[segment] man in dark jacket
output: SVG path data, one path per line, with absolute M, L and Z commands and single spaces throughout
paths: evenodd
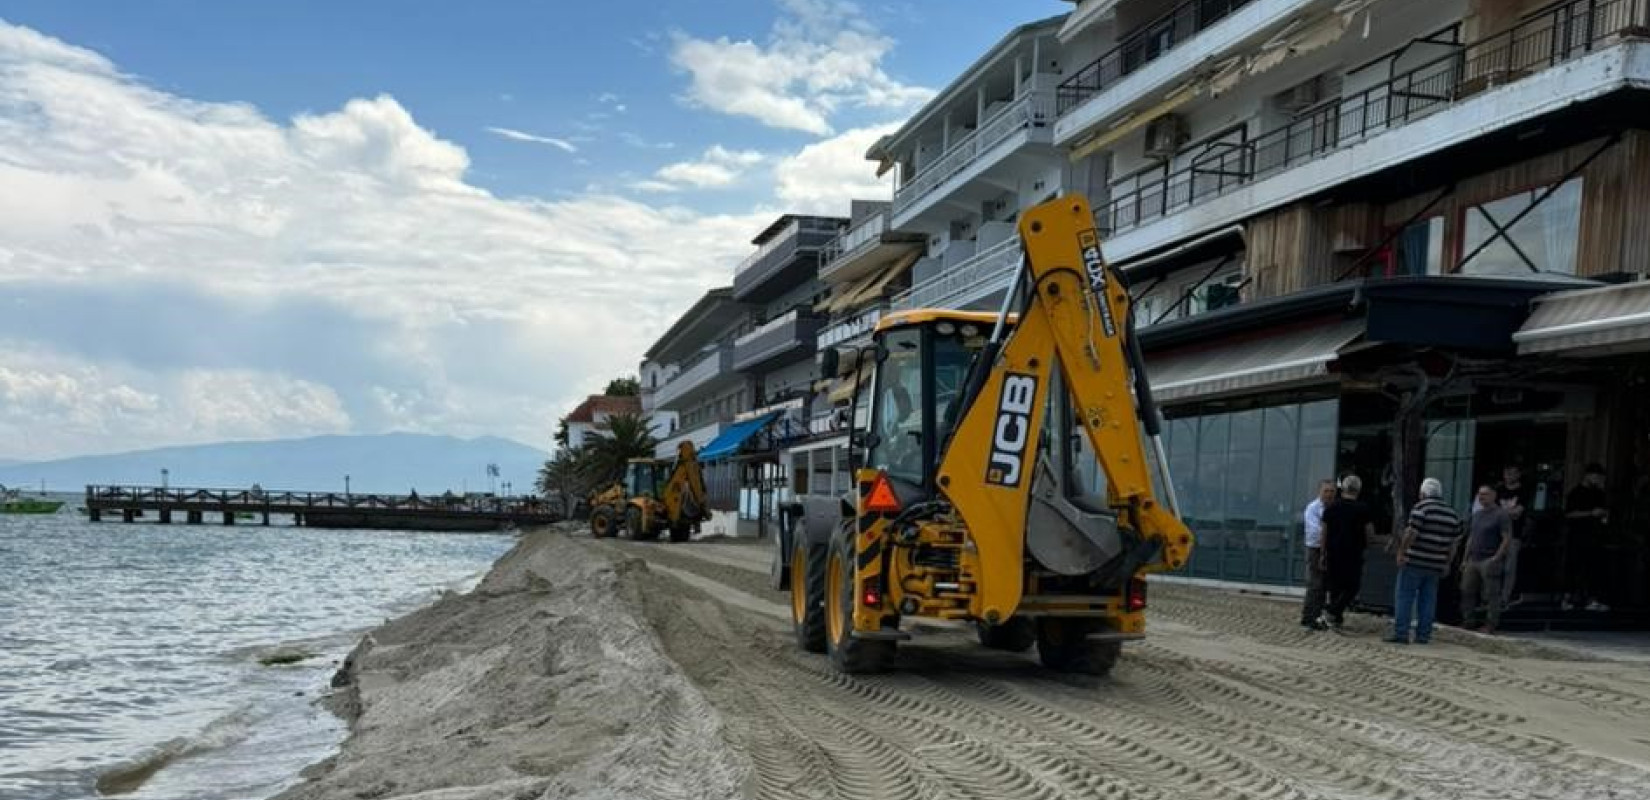
M 1348 475 L 1340 483 L 1340 498 L 1324 512 L 1324 559 L 1326 567 L 1329 601 L 1325 614 L 1327 625 L 1338 631 L 1343 625 L 1345 612 L 1355 600 L 1361 587 L 1365 551 L 1369 537 L 1374 534 L 1373 515 L 1369 507 L 1359 499 L 1362 487 L 1361 479 L 1355 475 Z

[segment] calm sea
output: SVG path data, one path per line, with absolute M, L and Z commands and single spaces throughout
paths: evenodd
M 73 501 L 62 514 L 47 516 L 0 515 L 0 800 L 41 800 L 98 797 L 98 776 L 160 768 L 126 797 L 136 800 L 267 797 L 294 782 L 300 769 L 329 755 L 346 734 L 344 723 L 313 704 L 362 629 L 435 599 L 443 590 L 468 588 L 515 540 L 510 536 L 319 530 L 285 527 L 89 523 L 72 511 Z M 262 666 L 259 658 L 295 649 L 316 655 L 292 666 Z

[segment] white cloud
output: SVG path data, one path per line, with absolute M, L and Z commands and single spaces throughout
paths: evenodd
M 676 144 L 671 141 L 655 141 L 647 139 L 633 132 L 625 131 L 618 134 L 621 141 L 630 146 L 637 148 L 667 150 L 676 148 Z
M 686 184 L 701 188 L 714 188 L 727 186 L 735 181 L 749 168 L 764 161 L 762 154 L 755 151 L 733 151 L 718 145 L 714 145 L 703 153 L 699 159 L 674 163 L 661 168 L 656 174 L 656 179 L 675 184 Z
M 645 192 L 660 193 L 678 192 L 681 188 L 675 184 L 660 180 L 648 179 L 631 182 L 628 186 L 632 189 Z
M 567 139 L 537 135 L 509 128 L 495 127 L 487 127 L 487 131 L 499 136 L 516 141 L 540 144 L 551 146 L 569 153 L 578 152 L 577 146 Z
M 468 154 L 425 129 L 392 97 L 353 100 L 334 111 L 274 121 L 246 104 L 198 102 L 146 86 L 94 53 L 0 21 L 0 371 L 0 457 L 31 458 L 204 439 L 295 435 L 323 431 L 431 430 L 457 435 L 498 434 L 544 445 L 557 415 L 613 374 L 629 371 L 652 338 L 708 287 L 720 284 L 769 214 L 709 215 L 602 194 L 555 200 L 503 200 L 467 182 Z M 56 434 L 59 422 L 78 432 Z
M 831 133 L 831 115 L 844 106 L 890 109 L 909 109 L 933 96 L 930 90 L 904 84 L 885 73 L 880 64 L 895 43 L 868 23 L 855 5 L 833 0 L 782 0 L 783 13 L 764 43 L 720 37 L 710 41 L 679 32 L 673 39 L 671 62 L 690 76 L 687 101 L 722 113 L 753 118 L 769 126 L 822 134 Z
M 851 199 L 888 200 L 891 196 L 891 178 L 879 179 L 875 177 L 875 164 L 865 159 L 864 153 L 881 137 L 897 129 L 897 123 L 848 130 L 834 137 L 811 144 L 775 164 L 774 171 L 776 194 L 787 210 L 805 213 L 846 214 Z

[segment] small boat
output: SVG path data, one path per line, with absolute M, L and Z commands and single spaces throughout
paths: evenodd
M 24 497 L 19 490 L 10 490 L 0 485 L 0 514 L 56 514 L 65 502 L 43 498 Z

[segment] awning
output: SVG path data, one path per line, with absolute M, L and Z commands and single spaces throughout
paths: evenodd
M 901 256 L 880 270 L 868 274 L 835 289 L 829 299 L 815 305 L 815 310 L 826 313 L 837 313 L 855 308 L 879 297 L 888 284 L 908 270 L 923 255 L 920 249 Z
M 845 375 L 840 376 L 833 380 L 827 394 L 827 398 L 833 405 L 847 403 L 852 399 L 855 383 L 854 370 L 850 367 Z M 861 366 L 859 372 L 859 381 L 862 391 L 868 391 L 874 365 L 874 361 L 867 359 L 866 363 Z
M 1533 312 L 1513 337 L 1520 354 L 1565 353 L 1584 356 L 1601 356 L 1650 350 L 1650 282 L 1642 281 L 1628 284 L 1553 293 L 1538 298 Z
M 736 455 L 744 444 L 780 415 L 781 411 L 775 411 L 745 421 L 732 424 L 701 450 L 698 455 L 700 462 L 709 462 Z
M 1349 319 L 1332 323 L 1299 328 L 1148 357 L 1147 370 L 1155 397 L 1163 402 L 1220 397 L 1263 390 L 1287 388 L 1325 381 L 1329 375 L 1328 366 L 1337 356 L 1338 351 L 1358 338 L 1364 331 L 1363 319 Z
M 1201 83 L 1193 82 L 1170 92 L 1164 100 L 1151 107 L 1138 112 L 1073 148 L 1068 159 L 1073 162 L 1078 162 L 1098 151 L 1114 144 L 1126 136 L 1179 107 L 1199 95 L 1203 87 Z

